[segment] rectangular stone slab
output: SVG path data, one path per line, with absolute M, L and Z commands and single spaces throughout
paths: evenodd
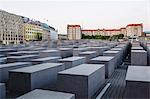
M 75 99 L 75 95 L 70 93 L 66 93 L 53 91 L 38 89 L 36 89 L 32 91 L 21 96 L 15 99 Z
M 114 58 L 113 56 L 98 56 L 98 57 L 91 59 L 89 63 L 94 64 L 105 64 L 105 77 L 107 78 L 111 76 L 114 71 L 115 67 L 115 63 Z
M 149 67 L 150 65 L 150 46 L 147 46 L 147 56 L 148 56 L 147 60 Z
M 4 55 L 0 55 L 0 58 L 5 57 Z
M 15 62 L 15 63 L 1 64 L 0 69 L 0 82 L 7 82 L 9 78 L 9 72 L 7 71 L 11 70 L 24 67 L 29 66 L 31 66 L 31 63 L 27 62 Z
M 18 50 L 14 49 L 0 49 L 0 54 L 6 55 L 7 57 L 7 53 L 12 52 L 16 52 Z
M 39 51 L 21 51 L 17 52 L 14 52 L 8 53 L 8 56 L 16 56 L 29 55 L 38 55 Z
M 59 63 L 60 62 L 65 64 L 65 69 L 67 69 L 81 64 L 84 64 L 86 61 L 85 57 L 82 57 L 75 56 L 66 58 L 62 59 L 59 59 Z
M 62 58 L 60 57 L 47 57 L 43 58 L 33 59 L 31 61 L 33 65 L 44 63 L 57 63 L 59 61 L 57 60 Z
M 131 50 L 131 64 L 134 65 L 147 65 L 147 52 L 144 50 Z
M 100 55 L 96 53 L 98 52 L 94 51 L 84 51 L 86 52 L 81 52 L 80 51 L 79 56 L 87 58 L 86 59 L 87 64 L 90 60 L 91 59 L 96 57 Z
M 116 68 L 115 66 L 116 69 L 121 63 L 122 62 L 120 58 L 120 51 L 113 51 L 109 50 L 107 51 L 106 51 L 102 54 L 105 56 L 114 56 L 115 60 L 115 64 Z
M 7 63 L 7 57 L 4 57 L 0 58 L 0 64 L 4 64 Z
M 98 56 L 99 55 L 103 55 L 103 52 L 109 49 L 108 47 L 86 47 L 89 48 L 90 51 L 97 51 Z
M 56 83 L 57 77 L 57 73 L 65 69 L 64 65 L 61 63 L 45 63 L 43 64 L 33 65 L 33 66 L 21 68 L 9 71 L 9 86 L 10 90 L 15 92 L 22 93 L 28 92 L 37 88 L 42 88 L 47 85 Z M 22 84 L 18 85 L 18 83 L 19 82 Z
M 0 83 L 0 99 L 4 99 L 6 95 L 6 88 L 4 83 Z
M 19 62 L 28 62 L 32 59 L 34 59 L 38 58 L 38 55 L 25 55 L 23 56 L 13 56 L 7 57 L 7 61 L 8 63 Z
M 60 57 L 61 55 L 60 51 L 58 50 L 44 50 L 40 52 L 39 55 L 41 57 Z
M 59 49 L 61 53 L 61 57 L 63 58 L 72 57 L 73 55 L 73 49 L 71 48 L 59 48 Z
M 132 47 L 131 50 L 143 50 L 143 47 L 139 47 L 141 46 L 137 47 Z
M 117 47 L 110 49 L 110 51 L 119 51 L 120 55 L 120 63 L 122 63 L 125 56 L 125 49 L 121 48 L 115 48 Z
M 78 56 L 80 52 L 88 51 L 90 49 L 88 48 L 74 48 L 73 51 L 73 56 Z
M 142 98 L 149 99 L 150 97 L 150 88 L 149 90 L 150 86 L 150 66 L 129 66 L 128 69 L 126 77 L 126 83 L 125 94 L 124 98 L 135 98 L 144 99 Z
M 94 64 L 84 64 L 77 66 L 63 71 L 58 73 L 58 86 L 57 90 L 60 91 L 61 91 L 72 93 L 76 95 L 74 96 L 78 99 L 79 98 L 85 98 L 83 99 L 91 98 L 99 89 L 104 83 L 105 81 L 105 69 L 104 65 L 100 64 L 102 65 Z

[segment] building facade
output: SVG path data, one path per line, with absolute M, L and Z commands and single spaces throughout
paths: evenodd
M 76 40 L 81 39 L 81 26 L 79 25 L 68 25 L 67 28 L 67 35 L 69 40 Z
M 31 41 L 38 40 L 42 34 L 43 32 L 41 27 L 37 25 L 29 23 L 24 23 L 24 27 L 25 39 L 27 41 Z
M 125 27 L 118 29 L 82 29 L 82 31 L 80 25 L 69 25 L 67 29 L 68 37 L 69 39 L 69 36 L 72 40 L 73 36 L 74 36 L 80 33 L 81 30 L 81 34 L 92 36 L 93 34 L 93 36 L 98 35 L 106 36 L 110 36 L 122 34 L 126 37 L 138 36 L 138 37 L 142 36 L 143 30 L 143 24 L 130 24 Z
M 68 40 L 68 38 L 66 34 L 58 34 L 58 39 L 61 40 Z
M 26 41 L 43 40 L 56 40 L 58 39 L 58 35 L 57 30 L 54 30 L 56 29 L 46 24 L 36 20 L 32 20 L 26 17 L 17 15 L 1 10 L 0 11 L 0 44 L 17 44 L 24 43 Z
M 10 43 L 15 44 L 19 44 L 24 42 L 24 31 L 22 17 L 11 13 L 5 12 L 7 11 L 0 10 L 0 42 L 4 44 L 12 44 Z
M 34 20 L 30 20 L 30 19 L 26 17 L 22 17 L 24 22 L 25 39 L 26 41 L 41 40 L 45 41 L 50 40 L 56 40 L 58 39 L 58 35 L 57 30 L 54 30 L 56 29 L 50 26 L 45 23 L 39 22 L 41 21 Z
M 130 24 L 126 26 L 127 36 L 129 37 L 138 36 L 138 37 L 142 36 L 143 30 L 143 24 Z

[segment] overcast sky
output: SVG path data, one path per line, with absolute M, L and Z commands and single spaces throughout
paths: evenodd
M 67 30 L 67 24 L 77 24 L 81 25 L 83 29 L 95 29 L 99 28 L 101 29 L 105 28 L 107 29 L 124 27 L 128 24 L 135 23 L 143 23 L 144 27 L 144 31 L 150 31 L 150 0 L 0 0 L 0 9 L 13 13 L 31 18 L 32 19 L 40 20 L 41 22 L 45 22 L 59 30 L 57 31 L 62 34 L 66 34 Z M 46 19 L 47 20 L 49 21 L 47 23 Z

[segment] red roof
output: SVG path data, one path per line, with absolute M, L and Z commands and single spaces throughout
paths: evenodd
M 121 31 L 121 29 L 104 29 L 104 31 Z
M 68 27 L 80 27 L 80 25 L 68 25 Z
M 101 29 L 103 30 L 97 29 L 87 29 L 85 30 L 80 30 L 83 31 L 91 31 L 89 32 L 96 31 L 121 31 L 121 29 Z
M 143 24 L 142 23 L 140 24 L 129 24 L 126 26 L 142 26 L 143 28 Z
M 125 27 L 121 27 L 123 28 L 119 28 L 122 29 L 127 29 Z
M 99 31 L 96 29 L 88 29 L 84 30 L 80 30 L 83 31 L 91 31 L 89 32 L 95 31 Z

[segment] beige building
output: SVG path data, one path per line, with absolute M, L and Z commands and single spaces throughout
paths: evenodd
M 143 30 L 143 24 L 130 24 L 126 26 L 126 30 L 128 38 L 129 37 L 137 36 L 139 36 L 137 37 L 142 36 Z
M 95 30 L 83 29 L 85 30 L 81 30 L 82 34 L 91 36 L 94 35 L 92 36 L 98 35 L 107 36 L 111 36 L 121 34 L 121 29 L 93 29 Z
M 81 26 L 79 25 L 68 25 L 67 28 L 67 35 L 69 40 L 76 40 L 81 39 Z
M 25 39 L 26 41 L 41 40 L 45 41 L 50 40 L 56 40 L 58 39 L 58 35 L 57 30 L 54 30 L 56 29 L 50 26 L 45 23 L 39 22 L 41 21 L 33 20 L 28 19 L 30 18 L 24 17 L 23 16 L 24 27 Z
M 13 43 L 16 44 L 23 43 L 24 41 L 24 37 L 23 24 L 22 17 L 11 13 L 5 12 L 7 11 L 0 10 L 0 43 L 7 44 Z
M 107 36 L 111 36 L 115 35 L 124 34 L 125 37 L 139 36 L 137 37 L 143 36 L 142 32 L 143 34 L 143 24 L 130 24 L 125 27 L 118 29 L 82 29 L 81 32 L 82 34 L 91 36 L 94 35 L 92 36 L 98 35 Z M 77 33 L 81 33 L 80 32 L 79 30 L 81 29 L 80 25 L 72 25 L 71 27 L 70 25 L 70 30 L 68 30 L 68 34 L 72 34 L 71 33 L 75 35 L 76 33 L 74 32 L 72 32 L 74 28 L 75 30 L 78 26 L 79 27 L 77 31 L 78 31 Z M 72 37 L 72 35 L 67 35 L 70 36 Z
M 29 23 L 24 23 L 24 27 L 25 39 L 26 41 L 37 40 L 38 40 L 38 36 L 42 36 L 43 30 L 42 32 L 42 27 L 41 26 Z

